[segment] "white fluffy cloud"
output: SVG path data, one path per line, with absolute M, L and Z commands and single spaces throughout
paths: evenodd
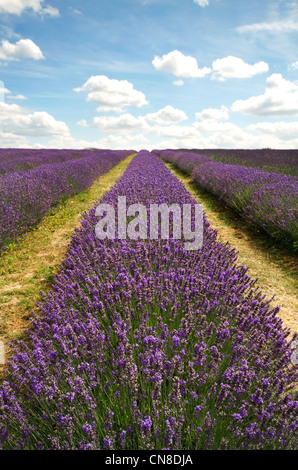
M 221 81 L 231 78 L 248 78 L 261 73 L 267 72 L 269 68 L 267 63 L 260 61 L 252 65 L 245 62 L 240 58 L 233 56 L 229 56 L 215 60 L 212 64 L 212 68 L 207 67 L 199 68 L 196 58 L 190 56 L 186 56 L 178 50 L 175 50 L 167 54 L 166 54 L 161 57 L 157 56 L 153 59 L 152 64 L 156 70 L 171 73 L 177 77 L 192 78 L 202 78 L 212 73 L 211 78 Z M 173 82 L 174 85 L 183 85 L 183 80 L 178 80 Z
M 117 150 L 118 149 L 129 149 L 140 150 L 144 148 L 149 148 L 148 142 L 149 142 L 147 138 L 141 134 L 133 135 L 126 134 L 124 135 L 118 135 L 112 134 L 102 138 L 95 142 L 91 147 L 98 148 L 108 148 Z
M 190 138 L 194 137 L 194 136 L 196 132 L 195 128 L 191 125 L 186 125 L 182 126 L 174 124 L 167 126 L 155 125 L 150 128 L 149 133 L 158 137 L 169 137 L 177 139 L 183 139 Z
M 216 108 L 207 108 L 202 110 L 202 111 L 195 114 L 196 119 L 201 120 L 209 120 L 216 121 L 227 120 L 229 119 L 229 115 L 228 108 L 222 105 L 220 109 Z
M 16 135 L 11 132 L 2 132 L 0 128 L 0 144 L 2 148 L 25 148 L 29 147 L 27 138 L 23 136 Z
M 281 121 L 276 123 L 268 122 L 261 122 L 247 126 L 247 131 L 255 131 L 261 134 L 276 137 L 283 140 L 290 140 L 294 139 L 298 140 L 298 122 L 287 122 Z
M 248 78 L 261 73 L 267 72 L 269 69 L 268 64 L 262 61 L 256 63 L 252 65 L 247 64 L 240 58 L 232 56 L 228 56 L 223 58 L 215 60 L 212 64 L 213 73 L 212 78 L 220 81 L 224 81 L 230 78 Z
M 40 13 L 44 15 L 55 16 L 59 16 L 59 11 L 57 8 L 47 5 L 43 7 L 44 0 L 0 0 L 0 13 L 4 13 L 11 14 L 21 15 L 25 10 L 30 9 L 37 13 Z
M 25 9 L 31 9 L 36 12 L 40 10 L 42 8 L 41 4 L 43 3 L 43 0 L 0 0 L 0 13 L 18 14 L 18 15 L 22 13 Z
M 291 82 L 283 78 L 281 74 L 272 74 L 266 81 L 266 89 L 264 95 L 253 96 L 245 100 L 238 100 L 233 103 L 231 109 L 233 111 L 260 116 L 270 115 L 273 116 L 298 116 L 298 86 Z
M 182 122 L 188 118 L 185 112 L 179 109 L 173 107 L 169 105 L 167 105 L 167 106 L 154 113 L 148 114 L 143 118 L 148 122 L 152 122 L 157 124 L 164 125 Z
M 209 5 L 209 0 L 194 0 L 194 3 L 198 4 L 199 6 L 204 7 Z
M 0 47 L 0 60 L 9 60 L 7 61 L 18 60 L 24 58 L 28 58 L 32 59 L 37 60 L 43 59 L 44 57 L 40 49 L 32 40 L 28 39 L 22 39 L 13 44 L 6 40 L 2 40 L 2 44 Z
M 16 104 L 0 103 L 0 132 L 15 134 L 21 136 L 29 136 L 40 137 L 62 135 L 65 137 L 69 135 L 69 130 L 66 124 L 62 121 L 58 121 L 51 115 L 46 112 L 31 112 Z
M 240 131 L 238 126 L 230 122 L 221 122 L 214 120 L 206 120 L 199 122 L 195 122 L 193 125 L 194 129 L 201 132 L 202 134 L 221 135 L 223 140 L 227 138 L 227 136 L 232 136 Z
M 169 105 L 153 113 L 136 117 L 129 113 L 126 113 L 119 116 L 104 116 L 94 117 L 93 122 L 94 126 L 106 132 L 137 131 L 150 131 L 151 127 L 151 123 L 160 126 L 167 126 L 179 123 L 187 119 L 187 116 L 184 111 L 177 109 Z
M 134 89 L 133 84 L 125 80 L 110 79 L 103 75 L 99 75 L 95 76 L 91 76 L 82 86 L 73 90 L 79 92 L 84 91 L 88 91 L 87 101 L 100 105 L 97 109 L 100 111 L 110 111 L 123 112 L 125 107 L 134 106 L 141 107 L 148 104 L 145 95 L 141 92 Z
M 142 129 L 146 129 L 148 127 L 143 117 L 134 117 L 131 113 L 126 113 L 119 116 L 104 116 L 94 117 L 93 122 L 94 126 L 101 129 L 105 132 L 133 131 L 138 131 Z
M 197 61 L 194 57 L 190 56 L 186 56 L 179 51 L 175 50 L 169 53 L 162 56 L 163 57 L 155 56 L 152 62 L 153 65 L 156 70 L 171 73 L 178 77 L 191 78 L 189 77 L 199 78 L 203 77 L 207 75 L 211 72 L 211 69 L 207 67 L 199 68 Z

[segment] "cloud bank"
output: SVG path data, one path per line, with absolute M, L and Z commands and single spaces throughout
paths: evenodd
M 206 67 L 199 68 L 196 58 L 191 56 L 187 56 L 177 50 L 175 50 L 162 56 L 155 56 L 152 62 L 154 68 L 158 71 L 169 73 L 181 78 L 202 78 L 212 74 L 211 78 L 215 80 L 224 81 L 228 79 L 236 78 L 240 79 L 253 77 L 255 75 L 263 73 L 269 70 L 268 64 L 262 61 L 256 62 L 255 64 L 251 65 L 243 61 L 243 59 L 233 56 L 228 56 L 223 58 L 217 59 L 212 63 L 212 67 Z M 179 80 L 172 83 L 175 85 L 181 85 L 184 83 Z
M 245 114 L 250 114 L 256 116 L 298 116 L 298 86 L 292 82 L 283 78 L 281 74 L 273 74 L 267 78 L 265 92 L 263 95 L 253 96 L 245 100 L 238 100 L 233 103 L 231 109 L 236 112 L 241 112 Z
M 95 75 L 97 76 L 92 76 L 84 83 L 82 87 L 76 88 L 73 91 L 80 92 L 88 92 L 87 101 L 100 105 L 97 109 L 99 111 L 110 111 L 123 112 L 126 107 L 132 106 L 141 107 L 149 103 L 142 92 L 134 89 L 133 84 L 125 80 L 110 79 L 103 75 Z

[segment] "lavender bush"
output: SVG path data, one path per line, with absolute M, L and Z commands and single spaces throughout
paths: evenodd
M 260 227 L 273 237 L 290 245 L 295 247 L 298 242 L 298 179 L 292 176 L 270 173 L 254 168 L 248 168 L 236 165 L 232 165 L 219 162 L 205 163 L 193 169 L 192 176 L 193 180 L 203 188 L 217 196 L 228 205 L 244 216 L 246 220 L 258 227 Z
M 183 172 L 187 174 L 191 174 L 194 167 L 201 165 L 203 163 L 212 163 L 211 159 L 204 155 L 199 154 L 196 152 L 188 151 L 190 152 L 184 152 L 172 150 L 154 150 L 154 153 L 158 154 L 163 160 L 174 165 L 178 168 Z
M 266 231 L 272 237 L 296 249 L 298 245 L 298 179 L 291 175 L 271 173 L 256 168 L 239 165 L 234 165 L 212 160 L 206 156 L 192 151 L 188 151 L 157 150 L 158 155 L 164 160 L 172 164 L 185 173 L 191 175 L 193 180 L 202 188 L 220 198 L 223 202 L 243 216 L 251 224 Z M 221 151 L 228 157 L 228 152 Z M 292 159 L 297 154 L 290 154 Z M 217 152 L 221 158 L 222 153 Z
M 86 156 L 90 156 L 91 152 L 90 150 L 67 150 L 63 149 L 55 150 L 43 149 L 39 150 L 31 149 L 0 149 L 0 177 L 5 174 L 17 171 L 24 171 L 36 168 L 41 165 L 57 163 L 75 159 L 82 158 Z
M 187 150 L 181 149 L 179 150 L 155 150 L 164 160 L 174 164 L 187 173 L 190 173 L 194 166 L 204 162 L 216 161 L 236 165 L 260 169 L 270 173 L 287 174 L 293 176 L 298 177 L 298 150 L 283 150 L 261 149 L 257 150 L 241 149 L 197 149 Z
M 280 174 L 287 174 L 298 177 L 298 150 L 290 149 L 283 150 L 269 149 L 257 149 L 253 150 L 247 149 L 201 149 L 192 151 L 206 156 L 215 161 L 220 161 L 226 163 L 261 169 L 267 172 L 272 172 Z
M 16 171 L 0 176 L 0 252 L 11 242 L 35 224 L 39 222 L 52 206 L 62 199 L 68 197 L 88 188 L 94 180 L 109 170 L 133 151 L 100 151 L 85 152 L 85 156 L 79 159 L 74 158 L 56 163 L 41 164 L 32 170 L 22 171 Z M 56 153 L 51 151 L 45 152 L 43 158 L 48 157 L 48 161 L 55 160 Z M 64 156 L 70 156 L 68 150 Z M 28 155 L 23 160 L 27 161 Z
M 297 404 L 294 388 L 297 383 L 297 371 L 291 364 L 289 334 L 277 316 L 278 308 L 266 301 L 244 266 L 238 265 L 235 251 L 217 241 L 215 232 L 204 218 L 204 245 L 199 251 L 185 251 L 183 240 L 97 240 L 94 230 L 99 218 L 94 215 L 97 205 L 84 216 L 81 229 L 76 231 L 60 271 L 56 276 L 52 288 L 40 304 L 42 314 L 33 318 L 27 342 L 18 341 L 5 380 L 0 388 L 0 442 L 3 449 L 280 449 L 297 449 Z M 127 204 L 139 202 L 147 206 L 151 203 L 196 203 L 182 184 L 170 172 L 156 155 L 143 150 L 133 160 L 122 177 L 100 202 L 112 204 L 117 209 L 118 196 L 127 196 Z

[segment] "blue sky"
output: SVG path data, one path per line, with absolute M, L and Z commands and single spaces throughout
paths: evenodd
M 182 0 L 87 0 L 83 1 L 63 0 L 0 0 L 0 147 L 69 148 L 126 148 L 138 150 L 144 148 L 298 148 L 298 0 Z

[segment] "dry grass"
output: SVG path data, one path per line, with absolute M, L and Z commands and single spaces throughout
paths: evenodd
M 62 202 L 50 211 L 43 220 L 41 224 L 27 233 L 26 237 L 11 245 L 8 250 L 0 259 L 0 339 L 6 346 L 6 360 L 10 355 L 11 351 L 7 343 L 15 338 L 20 338 L 30 324 L 29 320 L 33 311 L 37 311 L 36 303 L 40 298 L 40 291 L 45 291 L 49 289 L 53 279 L 53 275 L 65 257 L 68 246 L 75 228 L 79 226 L 82 214 L 94 205 L 115 183 L 123 173 L 134 155 L 131 155 L 93 183 L 89 189 Z M 0 366 L 0 375 L 4 368 Z
M 268 299 L 274 297 L 273 304 L 281 306 L 279 316 L 285 326 L 290 328 L 292 333 L 298 332 L 298 287 L 297 256 L 278 245 L 266 234 L 255 230 L 233 211 L 224 206 L 217 198 L 205 191 L 192 181 L 190 177 L 183 174 L 171 165 L 167 165 L 171 170 L 185 185 L 188 190 L 203 205 L 207 217 L 212 227 L 217 230 L 219 241 L 229 244 L 237 249 L 239 263 L 249 267 L 248 274 L 253 278 L 257 278 L 261 289 Z

